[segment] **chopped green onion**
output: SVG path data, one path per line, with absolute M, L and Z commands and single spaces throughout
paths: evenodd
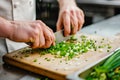
M 35 58 L 33 62 L 37 62 L 37 58 L 36 60 Z
M 97 51 L 99 47 L 100 48 L 104 48 L 107 47 L 107 49 L 108 47 L 107 52 L 109 52 L 111 48 L 110 44 L 105 44 L 97 45 L 96 46 L 97 42 L 98 41 L 87 38 L 87 36 L 83 35 L 80 36 L 80 40 L 79 40 L 73 35 L 72 34 L 71 38 L 66 41 L 63 41 L 59 43 L 54 46 L 49 47 L 51 48 L 43 49 L 29 49 L 25 50 L 21 53 L 23 54 L 23 52 L 26 53 L 30 53 L 39 52 L 40 54 L 41 55 L 50 54 L 55 56 L 55 58 L 61 58 L 63 57 L 69 60 L 73 58 L 78 55 L 85 53 L 87 53 L 89 51 L 93 51 L 91 50 Z M 100 40 L 102 41 L 105 39 L 103 38 Z M 50 61 L 48 58 L 47 61 Z M 25 55 L 26 57 L 29 55 Z

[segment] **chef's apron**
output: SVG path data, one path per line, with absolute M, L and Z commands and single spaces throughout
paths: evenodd
M 31 20 L 35 20 L 36 17 L 35 0 L 0 0 L 0 16 L 8 20 L 20 20 L 24 21 Z M 23 47 L 28 46 L 24 43 L 14 42 L 8 39 L 2 38 L 0 38 L 0 53 L 1 55 L 5 53 L 11 52 L 11 51 L 19 49 Z M 19 32 L 18 34 L 20 34 Z

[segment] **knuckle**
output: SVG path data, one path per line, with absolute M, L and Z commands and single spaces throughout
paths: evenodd
M 85 20 L 83 20 L 82 23 L 83 25 L 85 22 Z
M 65 20 L 64 21 L 64 26 L 68 27 L 66 26 L 70 25 L 69 21 Z
M 77 32 L 75 30 L 71 33 L 75 34 Z
M 81 24 L 84 24 L 85 22 L 85 20 L 83 18 L 81 21 Z
M 42 23 L 42 21 L 40 20 L 36 20 L 37 23 Z
M 33 30 L 39 29 L 40 25 L 39 23 L 33 23 L 32 26 Z
M 47 26 L 40 20 L 36 20 L 37 25 L 42 26 L 40 27 L 45 26 Z
M 84 11 L 82 10 L 81 11 L 81 12 L 84 16 Z
M 51 41 L 52 37 L 51 36 L 47 36 L 46 39 L 47 41 Z
M 79 10 L 83 15 L 84 13 L 84 11 L 80 9 Z
M 69 11 L 68 10 L 64 10 L 63 13 L 64 14 L 69 14 Z
M 44 46 L 44 48 L 49 48 L 50 46 L 51 45 L 48 45 Z
M 66 29 L 65 34 L 70 34 L 70 32 L 71 31 L 67 30 Z
M 38 48 L 38 47 L 39 46 L 34 43 L 32 47 L 33 49 Z
M 45 46 L 45 42 L 43 42 L 39 44 L 39 48 L 43 48 Z
M 73 9 L 69 11 L 71 12 L 69 13 L 74 14 L 74 10 Z
M 60 25 L 58 21 L 56 24 L 57 27 Z
M 79 28 L 72 30 L 72 34 L 76 34 L 76 33 L 78 29 Z
M 85 20 L 82 16 L 79 21 L 78 19 L 79 24 L 84 24 L 85 22 Z
M 42 42 L 39 46 L 39 48 L 41 48 L 45 46 L 44 42 L 43 44 Z
M 50 41 L 46 41 L 46 44 L 42 47 L 45 48 L 49 48 L 51 46 L 51 42 Z
M 39 35 L 39 29 L 37 28 L 35 28 L 33 34 L 34 35 L 38 37 Z

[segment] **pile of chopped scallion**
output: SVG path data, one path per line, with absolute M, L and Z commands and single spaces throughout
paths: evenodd
M 60 58 L 64 57 L 68 60 L 69 60 L 76 56 L 80 54 L 85 53 L 91 50 L 94 51 L 98 50 L 96 49 L 98 48 L 102 48 L 106 47 L 107 46 L 106 45 L 103 45 L 99 46 L 101 45 L 97 46 L 96 43 L 96 41 L 91 39 L 88 39 L 87 36 L 83 35 L 81 35 L 80 38 L 82 40 L 79 40 L 73 36 L 68 40 L 67 41 L 63 41 L 59 43 L 54 46 L 49 47 L 51 48 L 45 49 L 29 49 L 22 52 L 23 53 L 30 53 L 39 52 L 41 56 L 42 55 L 49 54 L 55 55 L 55 58 Z M 108 49 L 107 52 L 110 50 L 111 46 L 109 44 L 108 47 L 107 45 Z M 102 41 L 104 40 L 103 38 Z
M 44 54 L 49 53 L 53 55 L 55 55 L 56 58 L 60 58 L 65 57 L 69 60 L 76 56 L 76 55 L 88 52 L 90 49 L 95 50 L 96 52 L 97 46 L 95 45 L 95 41 L 90 39 L 87 39 L 86 36 L 82 35 L 81 37 L 81 41 L 79 41 L 75 38 L 74 37 L 73 35 L 69 40 L 65 41 L 63 41 L 59 43 L 54 46 L 52 46 L 48 49 L 46 49 L 42 50 L 41 54 Z

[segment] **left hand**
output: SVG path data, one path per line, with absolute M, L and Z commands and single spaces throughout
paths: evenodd
M 84 23 L 84 14 L 82 10 L 78 7 L 75 5 L 67 4 L 69 5 L 65 5 L 60 8 L 59 17 L 58 16 L 57 27 L 57 31 L 58 31 L 64 28 L 64 36 L 67 36 L 71 34 L 74 34 L 81 29 Z

